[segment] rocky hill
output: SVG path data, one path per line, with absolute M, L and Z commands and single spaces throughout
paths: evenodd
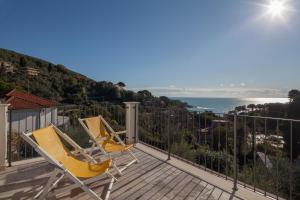
M 62 103 L 85 104 L 95 103 L 101 101 L 108 101 L 118 103 L 125 101 L 139 101 L 145 104 L 149 104 L 159 106 L 186 106 L 178 101 L 171 100 L 165 97 L 155 97 L 147 90 L 136 92 L 124 89 L 125 85 L 124 83 L 120 82 L 116 84 L 108 81 L 102 81 L 98 82 L 83 75 L 75 72 L 60 64 L 54 64 L 50 62 L 26 55 L 5 49 L 0 48 L 0 91 L 15 88 L 29 92 L 42 97 L 51 99 Z

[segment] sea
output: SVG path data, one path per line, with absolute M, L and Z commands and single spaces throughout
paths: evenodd
M 229 111 L 234 110 L 235 107 L 240 106 L 252 104 L 256 104 L 277 103 L 288 103 L 290 99 L 286 98 L 208 98 L 200 97 L 202 98 L 190 97 L 172 97 L 172 99 L 176 99 L 187 103 L 192 107 L 191 109 L 195 111 L 211 111 L 215 113 L 226 113 Z

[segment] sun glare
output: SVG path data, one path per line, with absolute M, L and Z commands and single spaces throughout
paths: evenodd
M 271 0 L 268 6 L 267 5 L 268 13 L 269 13 L 273 16 L 271 17 L 282 17 L 287 8 L 286 7 L 285 2 L 281 0 Z
M 288 21 L 293 15 L 296 11 L 293 7 L 292 2 L 292 0 L 259 0 L 263 2 L 260 3 L 256 2 L 255 5 L 260 7 L 261 9 L 261 15 L 256 18 L 259 19 L 263 19 L 263 18 L 267 19 L 271 19 L 272 22 L 279 22 L 280 24 L 282 23 L 286 25 L 288 25 Z

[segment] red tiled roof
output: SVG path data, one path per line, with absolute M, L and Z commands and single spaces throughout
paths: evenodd
M 0 95 L 0 99 L 2 99 L 5 101 L 2 103 L 10 104 L 10 108 L 18 110 L 19 109 L 30 109 L 46 107 L 54 107 L 58 105 L 58 103 L 53 101 L 42 98 L 31 94 L 19 91 L 18 91 L 14 89 L 8 92 L 1 92 Z

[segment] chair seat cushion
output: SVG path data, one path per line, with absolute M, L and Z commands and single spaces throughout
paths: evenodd
M 63 160 L 63 165 L 73 174 L 77 177 L 82 178 L 89 178 L 97 176 L 107 172 L 112 163 L 112 160 L 110 159 L 103 161 L 104 162 L 93 164 L 95 163 L 90 163 L 83 161 L 77 159 L 72 156 L 70 156 Z
M 119 152 L 126 151 L 134 146 L 132 145 L 134 144 L 129 145 L 125 145 L 125 146 L 116 142 L 112 140 L 110 140 L 104 143 L 103 144 L 102 146 L 106 152 Z
M 81 160 L 77 159 L 64 145 L 61 140 L 53 126 L 51 126 L 37 130 L 32 133 L 34 137 L 40 148 L 44 151 L 56 161 L 62 165 L 75 176 L 81 178 L 89 178 L 94 177 L 103 173 L 107 172 L 112 163 L 111 159 L 104 161 L 101 163 L 91 163 Z

